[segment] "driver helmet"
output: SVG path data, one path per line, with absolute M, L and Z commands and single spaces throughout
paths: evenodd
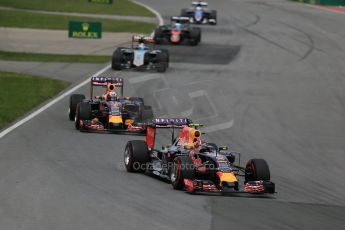
M 175 28 L 178 30 L 180 30 L 182 25 L 180 24 L 182 23 L 175 23 Z
M 138 48 L 138 49 L 142 51 L 145 50 L 145 46 L 143 42 L 141 43 L 139 43 Z
M 207 152 L 208 153 L 216 153 L 217 151 L 217 149 L 215 145 L 213 144 L 209 144 L 205 142 L 206 143 L 203 143 L 200 147 L 200 152 L 203 153 Z
M 118 101 L 118 97 L 116 93 L 117 92 L 109 92 L 107 96 L 107 101 Z

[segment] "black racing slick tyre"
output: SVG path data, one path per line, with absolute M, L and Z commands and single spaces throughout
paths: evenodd
M 215 25 L 217 24 L 217 11 L 215 10 L 211 10 L 210 19 L 214 19 L 216 21 L 210 24 Z
M 198 44 L 201 40 L 201 29 L 197 27 L 194 27 L 190 32 L 190 38 L 189 42 L 191 46 L 195 46 L 198 45 Z
M 195 177 L 195 168 L 194 164 L 192 160 L 189 156 L 179 156 L 174 159 L 172 167 L 170 171 L 170 177 L 171 183 L 174 189 L 176 189 L 180 190 L 184 188 L 184 179 L 194 179 Z
M 161 51 L 165 56 L 166 57 L 165 60 L 167 64 L 167 67 L 169 67 L 170 57 L 169 50 L 167 49 L 161 49 Z
M 146 122 L 151 121 L 154 117 L 153 111 L 151 106 L 144 106 L 144 108 L 141 115 L 141 120 L 142 122 Z
M 126 146 L 125 148 L 124 157 L 124 161 L 126 169 L 129 172 L 135 172 L 144 171 L 145 169 L 146 163 L 150 162 L 149 161 L 149 155 L 147 145 L 145 141 L 141 140 L 131 140 L 133 141 L 128 141 Z
M 80 120 L 91 120 L 91 105 L 87 102 L 82 102 L 78 103 L 75 116 L 75 126 L 77 130 L 80 130 Z
M 155 29 L 154 36 L 154 40 L 156 44 L 161 44 L 162 42 L 163 36 L 161 27 L 159 27 Z
M 89 102 L 83 102 L 79 103 L 79 116 L 80 120 L 91 120 L 91 104 L 90 106 Z
M 163 52 L 157 54 L 157 71 L 160 72 L 166 72 L 166 71 L 168 67 L 169 57 L 169 53 Z
M 85 99 L 85 96 L 80 94 L 73 94 L 70 96 L 69 111 L 69 119 L 74 121 L 76 112 L 77 104 L 81 102 Z
M 117 48 L 114 52 L 112 58 L 111 66 L 113 70 L 121 70 L 122 68 L 121 64 L 122 62 L 122 54 L 121 49 L 123 48 L 119 47 L 121 48 Z
M 248 161 L 245 168 L 245 181 L 269 181 L 270 179 L 270 172 L 269 167 L 267 163 L 264 159 L 252 159 Z
M 130 101 L 135 102 L 137 102 L 143 105 L 144 105 L 144 99 L 140 97 L 130 97 Z
M 180 16 L 183 17 L 188 17 L 188 9 L 185 8 L 181 10 L 181 12 Z

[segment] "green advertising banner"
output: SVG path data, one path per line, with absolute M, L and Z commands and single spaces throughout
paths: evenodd
M 102 24 L 99 22 L 90 22 L 74 21 L 70 21 L 69 24 L 69 37 L 72 38 L 80 38 L 97 39 L 101 39 L 102 35 Z
M 88 2 L 93 3 L 110 4 L 114 3 L 113 2 L 113 0 L 88 0 Z

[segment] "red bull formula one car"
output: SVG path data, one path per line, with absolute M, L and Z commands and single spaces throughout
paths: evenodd
M 159 26 L 155 31 L 154 36 L 154 40 L 155 40 L 157 44 L 163 44 L 167 43 L 174 44 L 188 44 L 193 46 L 198 45 L 198 44 L 201 40 L 201 29 L 197 27 L 191 27 L 189 24 L 189 18 L 187 17 L 171 17 L 171 24 L 167 25 Z
M 69 119 L 75 121 L 75 126 L 77 130 L 84 131 L 126 133 L 146 134 L 146 128 L 145 121 L 153 119 L 153 114 L 151 106 L 144 105 L 144 100 L 139 97 L 123 97 L 123 89 L 124 83 L 122 78 L 118 77 L 91 77 L 91 84 L 90 99 L 85 99 L 85 96 L 80 94 L 75 94 L 71 95 L 70 100 Z M 96 90 L 98 94 L 94 95 Z
M 126 146 L 124 154 L 124 160 L 127 171 L 130 172 L 141 171 L 170 181 L 174 189 L 184 189 L 191 193 L 200 192 L 231 193 L 270 194 L 275 193 L 275 184 L 270 181 L 270 171 L 267 162 L 262 159 L 250 159 L 244 167 L 239 164 L 235 164 L 235 155 L 240 155 L 239 153 L 229 152 L 227 147 L 218 147 L 213 143 L 209 143 L 201 140 L 202 132 L 197 128 L 201 125 L 191 123 L 191 121 L 187 119 L 156 118 L 147 128 L 146 141 L 140 140 L 129 141 Z M 159 130 L 171 128 L 171 144 L 156 148 L 161 144 L 157 142 Z M 174 133 L 176 129 L 182 129 L 176 137 Z M 245 178 L 242 184 L 240 178 Z

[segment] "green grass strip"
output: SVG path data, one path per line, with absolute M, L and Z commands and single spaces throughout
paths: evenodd
M 131 21 L 121 20 L 97 19 L 94 18 L 80 17 L 62 16 L 23 12 L 0 10 L 0 27 L 32 28 L 39 29 L 68 30 L 69 21 L 75 20 L 75 21 L 98 22 L 102 22 L 102 28 L 103 32 L 118 32 L 141 33 L 151 33 L 156 26 L 155 24 L 149 23 Z
M 113 0 L 113 4 L 105 4 L 89 3 L 88 0 L 0 0 L 0 6 L 12 7 L 17 8 L 25 9 L 42 10 L 49 11 L 72 12 L 83 13 L 106 14 L 117 15 L 140 16 L 145 16 L 154 17 L 154 14 L 148 10 L 144 7 L 138 5 L 128 0 Z
M 105 56 L 107 55 L 102 56 L 94 55 L 75 55 L 53 54 L 49 54 L 31 53 L 9 52 L 4 51 L 0 51 L 0 60 L 19 61 L 28 61 L 49 62 L 68 62 L 75 63 L 73 62 L 86 63 L 105 63 L 110 61 L 111 60 L 111 56 Z
M 67 87 L 70 83 L 63 81 L 28 75 L 14 73 L 4 72 L 0 72 L 0 128 L 4 127 L 16 119 L 32 109 L 36 106 L 55 95 Z

